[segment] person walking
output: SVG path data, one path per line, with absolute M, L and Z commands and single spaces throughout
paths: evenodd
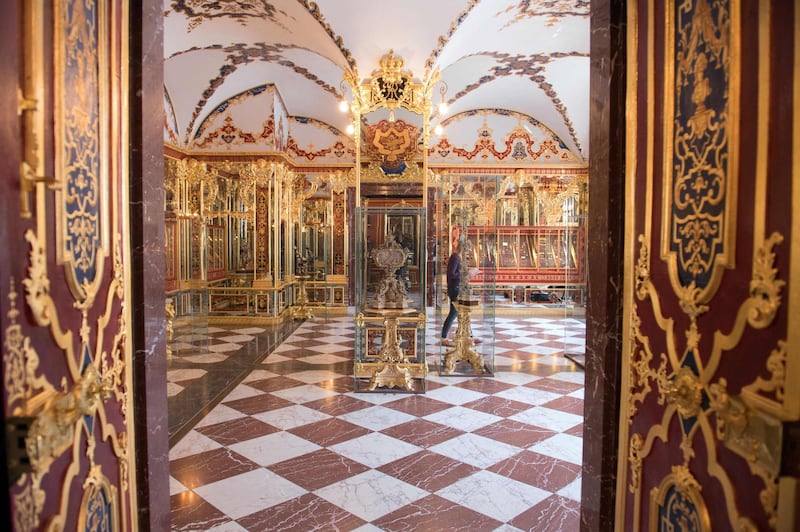
M 459 314 L 455 306 L 455 302 L 459 296 L 462 278 L 461 249 L 462 247 L 460 241 L 448 260 L 446 276 L 447 282 L 447 292 L 450 303 L 450 307 L 449 312 L 443 324 L 441 335 L 442 343 L 446 343 L 448 334 L 453 322 Z

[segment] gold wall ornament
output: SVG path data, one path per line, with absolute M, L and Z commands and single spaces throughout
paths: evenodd
M 41 476 L 35 475 L 26 475 L 19 479 L 16 485 L 18 492 L 13 498 L 14 512 L 14 525 L 13 530 L 16 532 L 31 532 L 38 529 L 41 522 L 41 516 L 46 498 L 46 493 L 41 487 Z
M 651 490 L 651 501 L 649 530 L 667 530 L 672 529 L 681 530 L 708 531 L 712 530 L 710 517 L 707 506 L 701 494 L 702 487 L 686 466 L 673 466 L 671 473 L 664 478 L 659 486 Z
M 50 324 L 51 318 L 50 313 L 51 309 L 50 286 L 47 269 L 44 246 L 40 243 L 36 233 L 29 229 L 24 235 L 31 248 L 29 254 L 28 278 L 23 280 L 23 284 L 26 290 L 26 300 L 36 323 L 41 326 L 46 326 Z
M 642 437 L 640 434 L 636 433 L 631 436 L 629 443 L 628 458 L 628 462 L 631 471 L 630 482 L 628 488 L 630 493 L 635 493 L 640 489 L 641 481 L 642 463 L 644 457 L 642 453 L 644 442 Z
M 683 365 L 668 383 L 664 392 L 667 399 L 668 403 L 676 405 L 680 415 L 685 418 L 691 418 L 696 416 L 700 413 L 701 409 L 702 394 L 703 386 L 695 374 L 690 368 Z
M 75 425 L 85 416 L 93 416 L 97 409 L 101 398 L 107 395 L 109 390 L 103 385 L 100 375 L 93 364 L 89 364 L 80 379 L 71 390 L 60 392 L 43 394 L 29 402 L 30 414 L 35 413 L 35 419 L 26 438 L 26 446 L 34 473 L 41 474 L 49 467 L 50 463 L 73 444 Z
M 709 4 L 707 0 L 689 0 L 680 4 L 668 4 L 664 37 L 664 151 L 662 197 L 662 219 L 672 222 L 662 224 L 661 256 L 667 262 L 670 281 L 674 290 L 693 282 L 698 289 L 697 303 L 707 303 L 717 290 L 724 270 L 735 267 L 735 240 L 739 146 L 738 129 L 740 61 L 739 3 L 717 2 Z
M 81 500 L 78 521 L 78 530 L 94 530 L 115 531 L 120 530 L 118 491 L 102 473 L 101 468 L 95 464 L 91 469 L 83 485 L 84 492 Z
M 762 479 L 764 485 L 759 498 L 772 526 L 777 523 L 777 487 L 781 461 L 783 430 L 781 421 L 748 406 L 743 398 L 729 395 L 727 391 L 727 381 L 723 378 L 709 385 L 710 406 L 716 414 L 716 437 L 730 450 L 745 459 L 751 471 Z
M 766 361 L 766 367 L 770 374 L 770 379 L 765 379 L 759 377 L 752 383 L 743 387 L 742 390 L 745 397 L 759 396 L 766 393 L 774 395 L 775 401 L 782 404 L 785 398 L 786 370 L 788 353 L 786 349 L 787 345 L 786 341 L 780 340 L 777 347 L 772 350 Z
M 13 276 L 10 281 L 8 318 L 10 322 L 6 329 L 4 344 L 4 389 L 7 395 L 6 404 L 6 417 L 24 416 L 27 403 L 38 393 L 54 393 L 54 389 L 43 375 L 38 375 L 40 363 L 39 355 L 31 345 L 30 338 L 22 333 L 22 326 L 16 321 L 20 313 L 16 305 L 17 294 Z
M 772 322 L 781 302 L 781 289 L 786 283 L 782 280 L 777 278 L 777 270 L 774 266 L 775 258 L 774 247 L 783 242 L 783 236 L 774 231 L 765 241 L 762 247 L 756 250 L 753 266 L 753 277 L 750 283 L 750 298 L 752 305 L 748 315 L 748 323 L 755 328 L 764 328 Z

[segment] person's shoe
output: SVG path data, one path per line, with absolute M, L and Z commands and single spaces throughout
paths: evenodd
M 454 345 L 452 341 L 453 340 L 451 340 L 447 338 L 443 338 L 441 341 L 441 344 L 445 346 L 451 347 Z

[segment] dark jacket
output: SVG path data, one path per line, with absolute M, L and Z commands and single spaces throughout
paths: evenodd
M 452 300 L 458 299 L 462 277 L 461 276 L 461 258 L 458 252 L 454 252 L 448 259 L 447 268 L 447 287 L 448 297 Z

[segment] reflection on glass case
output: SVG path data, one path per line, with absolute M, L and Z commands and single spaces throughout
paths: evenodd
M 426 224 L 425 209 L 402 206 L 394 207 L 363 207 L 356 210 L 355 245 L 355 294 L 356 320 L 354 379 L 356 392 L 380 391 L 424 393 L 427 370 L 425 354 L 425 334 L 426 320 L 424 296 L 425 288 L 425 253 L 424 239 Z

